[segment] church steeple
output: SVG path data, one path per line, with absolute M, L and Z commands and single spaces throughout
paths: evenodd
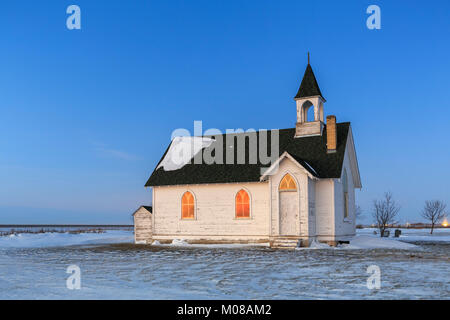
M 324 125 L 324 118 L 323 105 L 326 100 L 323 97 L 310 63 L 309 54 L 308 52 L 308 63 L 301 83 L 297 93 L 294 99 L 296 101 L 297 109 L 297 113 L 296 132 L 295 137 L 309 136 L 316 135 L 321 135 Z M 308 120 L 308 111 L 312 106 L 314 109 L 314 120 Z
M 323 98 L 325 100 L 323 97 L 312 69 L 311 65 L 308 63 L 307 67 L 304 74 L 303 78 L 297 93 L 294 99 L 296 99 L 308 97 L 319 96 Z

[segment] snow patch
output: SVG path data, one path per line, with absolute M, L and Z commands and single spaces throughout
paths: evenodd
M 64 233 L 42 233 L 36 234 L 26 233 L 14 235 L 14 234 L 0 238 L 0 248 L 30 248 L 51 247 L 55 247 L 76 245 L 97 244 L 124 243 L 133 243 L 133 236 L 131 231 L 115 230 L 109 230 L 103 233 L 82 233 L 78 234 Z
M 349 244 L 341 244 L 336 247 L 323 243 L 313 240 L 309 246 L 310 247 L 302 247 L 296 248 L 297 250 L 314 249 L 384 249 L 400 249 L 404 250 L 417 249 L 418 246 L 408 243 L 396 240 L 392 240 L 378 237 L 374 236 L 359 235 L 351 238 Z
M 304 161 L 304 162 L 317 176 L 317 172 L 316 171 L 308 162 Z
M 174 239 L 171 243 L 167 244 L 161 244 L 158 240 L 153 241 L 152 245 L 157 245 L 163 247 L 180 246 L 184 247 L 197 248 L 210 249 L 214 248 L 227 249 L 246 248 L 259 247 L 270 247 L 269 243 L 230 243 L 226 244 L 222 243 L 212 244 L 214 243 L 208 244 L 195 244 L 189 243 L 184 239 Z
M 171 244 L 171 245 L 178 246 L 186 246 L 190 244 L 186 241 L 187 240 L 182 239 L 174 239 Z
M 210 138 L 200 137 L 189 137 L 175 137 L 172 142 L 166 155 L 157 168 L 163 167 L 164 171 L 172 171 L 180 169 L 190 162 L 193 157 L 204 148 L 209 147 L 215 140 Z
M 330 246 L 329 245 L 325 243 L 321 243 L 315 240 L 313 240 L 309 246 L 309 249 L 328 249 L 332 247 Z
M 342 247 L 349 249 L 374 249 L 379 248 L 400 249 L 413 249 L 418 248 L 418 246 L 408 243 L 403 242 L 398 240 L 392 240 L 379 237 L 359 235 L 354 237 L 350 240 L 350 244 L 343 244 Z

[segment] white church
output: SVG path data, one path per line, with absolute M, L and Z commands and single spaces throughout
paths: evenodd
M 294 248 L 298 246 L 307 246 L 313 241 L 325 242 L 332 245 L 347 241 L 355 234 L 355 188 L 362 187 L 351 126 L 349 122 L 337 123 L 335 115 L 324 117 L 324 105 L 326 101 L 321 92 L 309 62 L 295 98 L 297 115 L 295 128 L 277 130 L 279 147 L 276 159 L 269 167 L 259 162 L 248 161 L 254 149 L 245 144 L 245 163 L 195 163 L 191 161 L 180 167 L 168 169 L 162 165 L 170 147 L 166 151 L 145 185 L 152 189 L 152 206 L 142 206 L 134 214 L 136 243 L 169 243 L 177 239 L 192 243 L 244 243 L 267 244 L 274 248 Z M 217 148 L 217 141 L 238 141 L 240 133 L 235 133 L 233 137 L 224 135 L 198 152 L 205 152 L 211 148 Z M 223 147 L 224 153 L 234 147 L 227 142 Z M 312 107 L 314 112 L 314 119 L 308 119 L 308 111 Z M 260 131 L 256 133 L 257 139 L 264 139 Z

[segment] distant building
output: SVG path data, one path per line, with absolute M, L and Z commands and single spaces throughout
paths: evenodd
M 409 226 L 409 228 L 425 228 L 429 227 L 429 225 L 425 223 L 411 223 Z

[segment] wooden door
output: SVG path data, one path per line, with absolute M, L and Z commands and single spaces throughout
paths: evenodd
M 296 191 L 285 191 L 283 192 L 279 192 L 279 200 L 280 202 L 279 207 L 280 229 L 280 235 L 297 235 L 297 230 L 296 226 L 298 222 L 298 211 L 299 207 L 298 200 L 298 196 Z

